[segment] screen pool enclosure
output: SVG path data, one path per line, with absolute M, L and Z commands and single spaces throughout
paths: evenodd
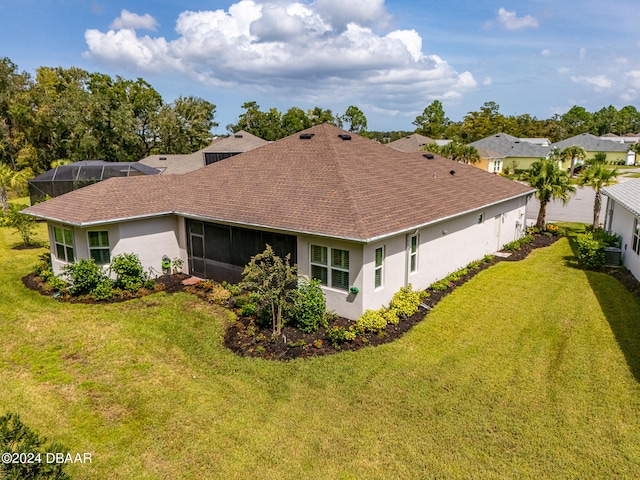
M 28 184 L 30 199 L 32 205 L 47 198 L 47 196 L 52 198 L 109 178 L 160 174 L 160 170 L 135 162 L 80 161 L 56 167 L 30 180 Z

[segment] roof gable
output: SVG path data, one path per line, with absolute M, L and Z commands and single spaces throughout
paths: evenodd
M 500 133 L 478 140 L 469 144 L 477 149 L 480 153 L 485 152 L 489 157 L 496 158 L 516 157 L 539 158 L 546 157 L 550 150 L 550 146 L 541 145 L 531 140 L 535 139 L 522 139 L 503 133 Z

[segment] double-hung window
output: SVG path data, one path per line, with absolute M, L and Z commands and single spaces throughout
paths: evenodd
M 54 226 L 53 228 L 56 257 L 58 260 L 71 263 L 75 261 L 74 250 L 73 235 L 72 230 L 65 228 Z
M 88 233 L 90 258 L 93 258 L 98 265 L 105 265 L 110 263 L 110 254 L 108 232 L 106 231 L 92 231 Z
M 632 248 L 635 253 L 640 255 L 640 221 L 639 223 L 637 216 L 634 220 L 633 236 L 632 241 Z
M 375 250 L 375 267 L 374 282 L 375 288 L 380 288 L 383 284 L 383 271 L 384 251 L 384 247 L 380 247 Z
M 419 238 L 417 234 L 411 236 L 410 239 L 409 255 L 410 261 L 409 259 L 410 265 L 410 272 L 412 273 L 418 271 L 418 252 Z
M 323 246 L 311 245 L 310 250 L 311 277 L 320 280 L 321 284 L 344 290 L 349 290 L 349 251 L 338 249 L 332 249 Z

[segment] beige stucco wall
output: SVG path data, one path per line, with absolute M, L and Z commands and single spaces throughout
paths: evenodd
M 504 244 L 523 236 L 526 202 L 523 197 L 419 229 L 418 271 L 409 273 L 409 247 L 408 238 L 414 231 L 403 233 L 364 245 L 356 243 L 342 242 L 307 236 L 298 236 L 298 264 L 300 273 L 308 276 L 310 272 L 309 251 L 311 244 L 350 250 L 350 284 L 360 290 L 356 295 L 324 286 L 328 309 L 348 318 L 355 319 L 366 309 L 377 309 L 388 304 L 395 292 L 410 282 L 415 289 L 425 289 L 432 283 L 463 267 L 472 261 L 500 250 Z M 375 289 L 375 250 L 384 246 L 383 279 L 382 286 Z M 477 219 L 481 213 L 485 220 L 479 224 Z
M 55 245 L 52 226 L 59 226 L 73 231 L 75 259 L 90 258 L 88 242 L 88 231 L 108 231 L 111 258 L 121 253 L 134 253 L 138 255 L 145 270 L 153 268 L 157 273 L 161 273 L 161 259 L 163 255 L 173 258 L 180 257 L 186 263 L 187 259 L 186 242 L 184 231 L 184 219 L 174 216 L 163 217 L 85 228 L 77 227 L 56 223 L 49 222 L 49 229 L 50 245 L 52 245 L 52 264 L 54 273 L 58 275 L 65 264 L 57 259 L 55 253 Z
M 334 311 L 339 315 L 351 319 L 357 319 L 363 311 L 363 244 L 336 240 L 322 237 L 299 235 L 297 239 L 297 262 L 299 274 L 309 277 L 311 272 L 310 257 L 310 245 L 315 245 L 345 250 L 349 250 L 349 274 L 350 286 L 358 287 L 359 293 L 355 294 L 339 289 L 323 286 L 327 305 L 327 310 Z
M 608 199 L 607 206 L 608 214 L 607 223 L 610 230 L 621 236 L 622 261 L 625 267 L 640 281 L 640 255 L 636 254 L 632 248 L 634 219 L 634 215 L 628 210 L 621 205 Z

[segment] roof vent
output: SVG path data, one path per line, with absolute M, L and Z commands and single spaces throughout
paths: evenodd
M 456 170 L 452 170 L 448 173 L 450 173 L 450 175 L 454 176 L 456 172 L 454 171 Z
M 427 153 L 422 155 L 427 159 L 432 160 L 434 159 L 434 155 L 431 153 Z
M 304 133 L 300 134 L 300 139 L 304 139 L 306 140 L 310 139 L 315 135 L 312 133 Z
M 235 134 L 234 137 L 237 138 L 243 138 L 243 135 L 241 134 Z
M 347 134 L 339 134 L 341 135 L 337 135 L 343 140 L 350 140 L 352 139 L 351 135 Z
M 167 157 L 159 157 L 159 160 L 162 161 L 166 161 L 167 159 Z

